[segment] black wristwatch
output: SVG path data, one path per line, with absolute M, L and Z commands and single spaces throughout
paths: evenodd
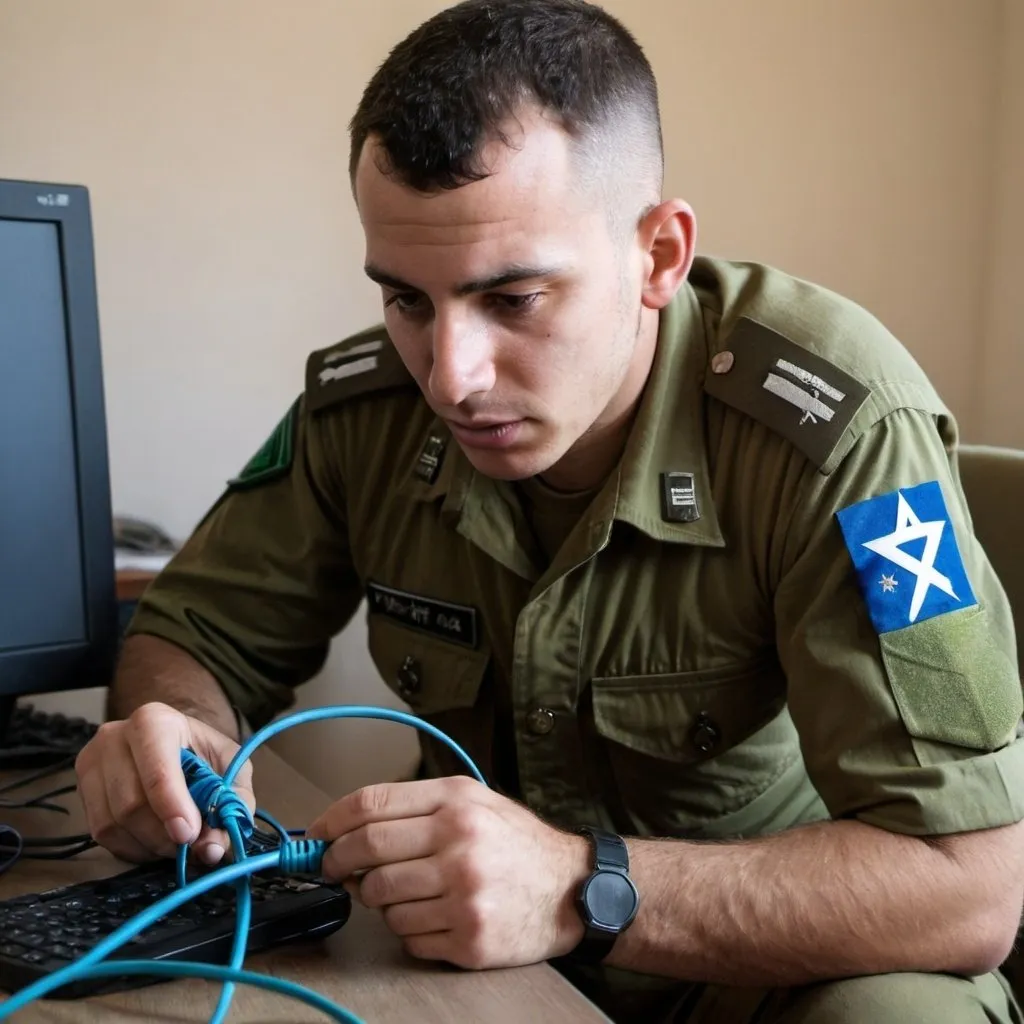
M 585 935 L 569 956 L 574 960 L 587 963 L 599 963 L 610 952 L 618 936 L 634 921 L 639 905 L 639 893 L 629 874 L 629 862 L 626 844 L 620 836 L 597 828 L 585 827 L 579 831 L 589 836 L 594 846 L 595 868 L 583 883 L 577 895 L 576 904 L 585 926 Z

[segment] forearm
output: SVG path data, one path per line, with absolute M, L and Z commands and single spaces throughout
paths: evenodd
M 123 647 L 114 681 L 108 692 L 107 717 L 111 719 L 125 719 L 139 706 L 152 702 L 161 702 L 205 723 L 235 740 L 239 738 L 235 714 L 223 691 L 211 673 L 180 647 L 154 636 L 137 634 L 128 638 Z
M 975 842 L 969 867 L 955 855 L 960 836 L 937 842 L 889 833 L 858 822 L 842 821 L 809 826 L 771 837 L 728 844 L 700 844 L 678 841 L 630 841 L 631 870 L 643 899 L 634 925 L 619 938 L 608 962 L 615 966 L 675 977 L 726 984 L 788 986 L 830 978 L 896 971 L 941 971 L 983 973 L 1001 960 L 998 935 L 1012 937 L 1014 925 L 993 902 L 992 891 L 1013 916 L 1020 914 L 1019 861 L 1008 865 L 1005 838 L 987 845 Z M 1009 831 L 996 830 L 970 837 L 973 841 Z M 999 891 L 993 880 L 1015 878 Z

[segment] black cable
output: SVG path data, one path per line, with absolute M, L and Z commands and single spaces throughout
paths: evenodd
M 0 824 L 0 851 L 5 845 L 3 841 L 11 837 L 14 841 L 9 844 L 12 848 L 6 859 L 0 859 L 0 874 L 6 873 L 19 859 L 22 853 L 23 844 L 21 834 L 14 828 L 5 824 Z
M 62 761 L 40 768 L 26 775 L 6 783 L 0 787 L 0 794 L 6 793 L 28 784 L 73 767 L 77 755 L 70 755 Z
M 87 833 L 47 837 L 25 837 L 12 826 L 0 826 L 0 853 L 5 852 L 5 848 L 13 847 L 13 856 L 9 863 L 0 862 L 0 873 L 19 859 L 52 860 L 66 859 L 75 856 L 96 846 L 95 840 Z
M 25 847 L 42 847 L 58 845 L 68 845 L 94 841 L 89 833 L 81 833 L 77 834 L 51 837 L 22 837 L 22 842 Z M 0 846 L 4 843 L 1 835 L 0 836 Z
M 75 792 L 77 788 L 77 783 L 70 783 L 45 792 L 36 794 L 23 800 L 13 800 L 5 798 L 0 798 L 0 807 L 19 808 L 38 806 L 40 801 Z
M 58 860 L 69 859 L 94 847 L 97 845 L 94 841 L 90 840 L 61 850 L 56 850 L 48 852 L 28 852 L 24 849 L 21 854 L 21 859 L 44 860 Z

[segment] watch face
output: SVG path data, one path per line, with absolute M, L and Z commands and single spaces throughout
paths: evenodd
M 582 900 L 593 925 L 617 931 L 622 929 L 630 923 L 635 915 L 639 900 L 636 888 L 625 874 L 615 871 L 599 871 L 590 877 L 586 883 L 581 894 Z

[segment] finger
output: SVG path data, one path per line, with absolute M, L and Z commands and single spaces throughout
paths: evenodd
M 447 900 L 436 898 L 396 904 L 385 909 L 382 915 L 389 929 L 396 935 L 403 938 L 443 932 L 450 933 L 450 922 L 446 915 Z
M 428 816 L 464 792 L 472 792 L 468 787 L 481 785 L 465 777 L 452 777 L 372 785 L 356 790 L 336 801 L 308 827 L 307 832 L 309 838 L 333 839 L 367 824 L 381 821 Z
M 332 842 L 323 857 L 321 872 L 327 880 L 342 880 L 357 872 L 384 865 L 430 857 L 436 850 L 436 824 L 433 818 L 422 817 L 395 821 L 374 822 L 347 833 Z
M 132 772 L 108 772 L 104 776 L 105 793 L 110 814 L 117 826 L 150 852 L 150 856 L 171 857 L 175 853 L 176 845 L 168 835 L 167 831 L 148 803 L 138 776 Z
M 155 859 L 155 854 L 119 825 L 112 814 L 103 781 L 96 773 L 89 773 L 80 779 L 80 788 L 90 833 L 101 846 L 120 859 L 134 863 L 143 863 Z
M 208 825 L 204 825 L 199 837 L 193 845 L 193 851 L 198 860 L 211 867 L 220 863 L 223 859 L 227 850 L 231 848 L 230 840 L 226 831 L 212 828 Z
M 364 906 L 375 908 L 424 900 L 440 897 L 445 891 L 444 880 L 436 857 L 428 857 L 379 867 L 366 873 L 359 883 L 359 900 Z
M 430 933 L 411 935 L 403 939 L 403 946 L 408 954 L 417 959 L 452 962 L 453 931 L 435 931 Z
M 181 750 L 189 741 L 186 719 L 179 713 L 158 704 L 147 704 L 136 710 L 126 724 L 126 736 L 146 801 L 174 843 L 191 842 L 199 833 L 201 825 L 200 813 L 189 793 L 181 766 Z

